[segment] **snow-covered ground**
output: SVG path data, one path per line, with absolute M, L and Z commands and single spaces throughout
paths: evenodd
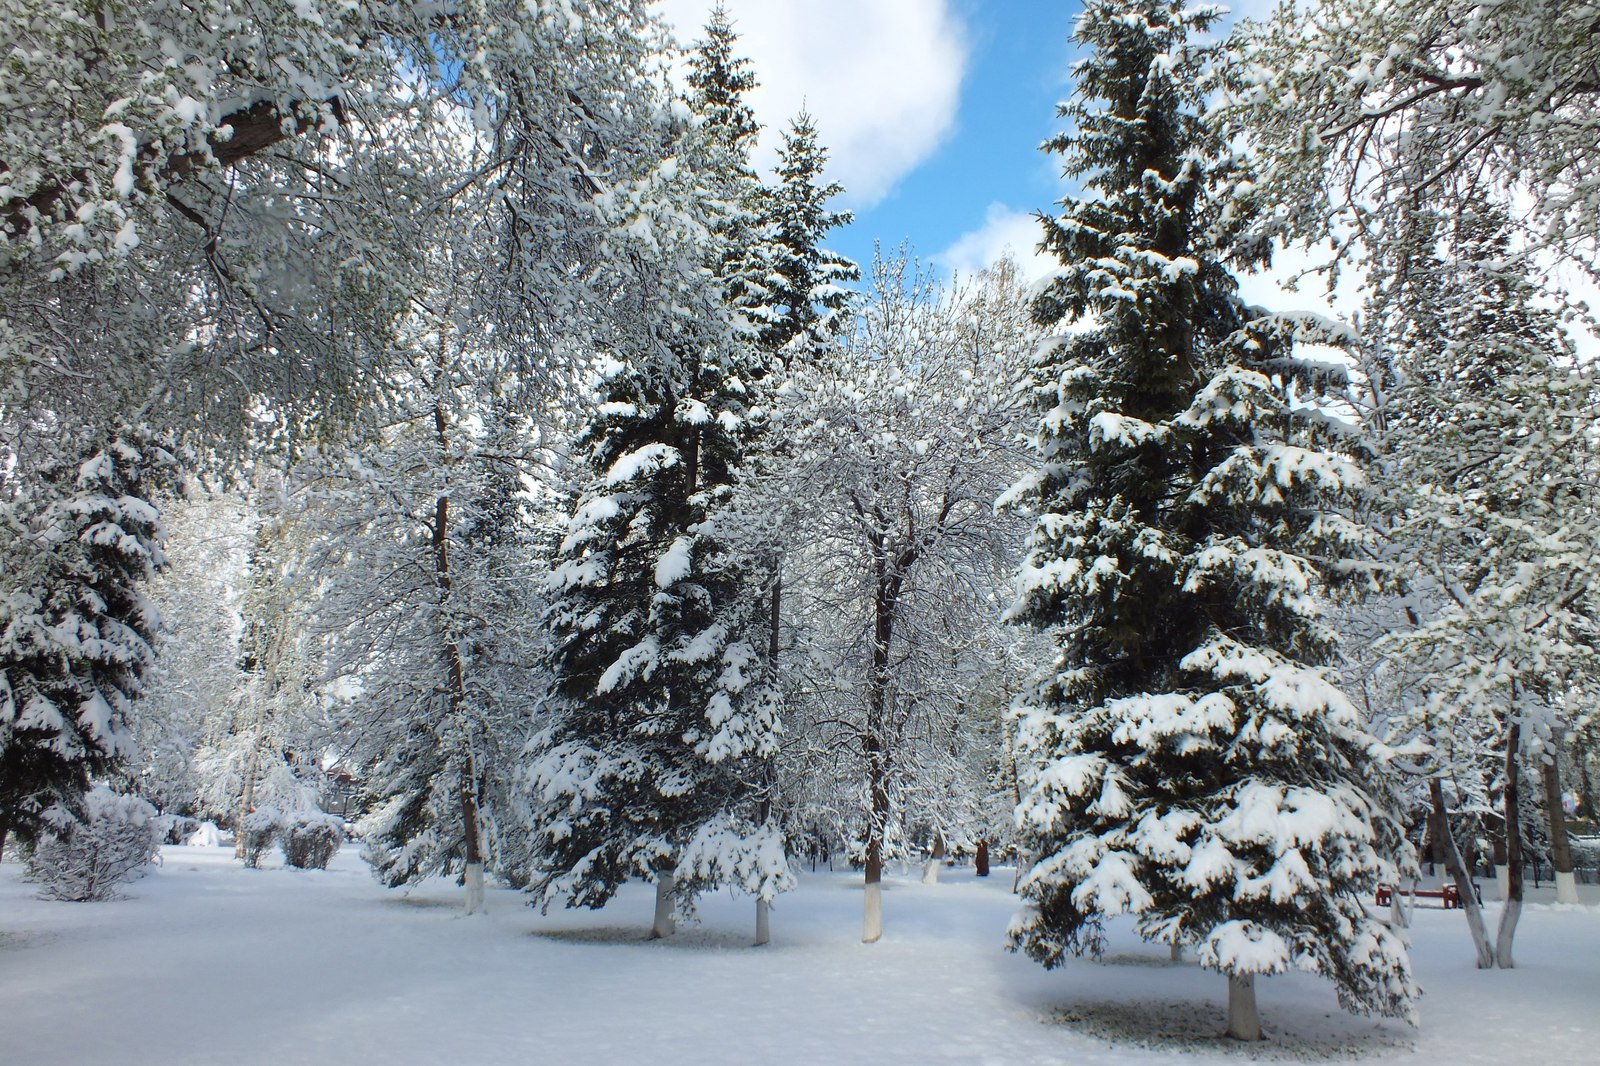
M 947 870 L 940 886 L 891 878 L 885 896 L 887 935 L 876 946 L 860 944 L 860 876 L 809 873 L 773 908 L 773 944 L 751 949 L 753 903 L 721 896 L 703 901 L 701 922 L 667 942 L 646 942 L 653 896 L 635 885 L 604 911 L 537 915 L 511 891 L 491 892 L 487 917 L 458 918 L 459 890 L 440 882 L 406 894 L 381 889 L 349 847 L 326 873 L 241 869 L 228 849 L 167 847 L 163 865 L 110 904 L 39 902 L 13 862 L 0 867 L 0 1066 L 434 1064 L 711 1063 L 1166 1063 L 1261 1057 L 1351 1058 L 1423 1064 L 1600 1063 L 1600 891 L 1583 885 L 1585 905 L 1560 909 L 1535 890 L 1519 931 L 1516 971 L 1478 972 L 1460 913 L 1418 908 L 1413 959 L 1426 992 L 1420 1029 L 1343 1014 L 1328 983 L 1297 974 L 1261 981 L 1260 997 L 1270 1043 L 1246 1046 L 1220 1041 L 1225 982 L 1115 929 L 1108 957 L 1048 972 L 1000 947 L 1014 905 L 1008 869 L 980 881 L 967 870 Z

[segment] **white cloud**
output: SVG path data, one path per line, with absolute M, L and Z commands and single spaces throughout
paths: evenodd
M 953 130 L 968 51 L 964 28 L 946 0 L 725 0 L 744 54 L 752 60 L 760 85 L 751 95 L 751 105 L 765 128 L 757 158 L 758 166 L 770 167 L 787 121 L 804 107 L 811 112 L 830 155 L 829 175 L 846 187 L 845 203 L 863 209 L 873 206 L 903 177 L 933 153 Z M 685 43 L 698 39 L 714 0 L 661 0 L 659 10 Z
M 1053 257 L 1037 252 L 1036 247 L 1042 235 L 1040 223 L 1032 213 L 1014 210 L 999 202 L 988 205 L 982 226 L 959 237 L 949 247 L 933 256 L 933 261 L 949 272 L 969 276 L 991 265 L 1007 254 L 1017 261 L 1023 281 L 1031 283 L 1053 270 L 1057 265 Z

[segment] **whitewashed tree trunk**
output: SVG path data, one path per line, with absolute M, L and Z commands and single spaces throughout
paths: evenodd
M 1508 969 L 1515 967 L 1512 951 L 1515 933 L 1521 914 L 1523 902 L 1520 898 L 1512 898 L 1505 903 L 1502 909 L 1497 933 L 1496 948 L 1496 959 L 1498 967 Z
M 675 885 L 675 879 L 672 873 L 663 871 L 658 874 L 656 884 L 656 895 L 654 919 L 649 939 L 658 939 L 670 936 L 675 932 L 672 895 Z
M 1520 722 L 1513 716 L 1508 727 L 1507 734 L 1503 797 L 1507 860 L 1504 903 L 1501 913 L 1496 944 L 1496 961 L 1499 968 L 1508 969 L 1515 967 L 1512 949 L 1515 933 L 1522 909 L 1524 897 L 1524 864 L 1519 802 L 1520 784 L 1518 760 L 1520 736 Z M 1516 687 L 1513 683 L 1512 693 L 1515 700 Z
M 1509 899 L 1509 869 L 1507 864 L 1497 864 L 1495 868 L 1496 898 L 1502 901 Z
M 1397 883 L 1391 893 L 1390 914 L 1390 922 L 1392 927 L 1396 929 L 1404 929 L 1409 927 L 1410 923 L 1404 900 L 1403 886 Z M 1415 892 L 1417 886 L 1413 880 L 1410 891 Z M 1416 899 L 1413 894 L 1412 899 Z
M 1436 778 L 1430 782 L 1430 793 L 1438 821 L 1441 842 L 1445 850 L 1446 864 L 1456 886 L 1461 908 L 1464 912 L 1477 954 L 1477 966 L 1481 969 L 1492 968 L 1495 964 L 1494 950 L 1489 942 L 1482 910 L 1451 830 L 1444 801 L 1441 782 Z
M 928 861 L 924 865 L 922 880 L 924 884 L 933 885 L 939 884 L 939 868 L 946 854 L 945 842 L 942 833 L 936 832 Z
M 484 913 L 484 865 L 480 862 L 466 864 L 465 870 L 464 884 L 465 890 L 464 913 L 468 915 Z
M 1169 957 L 1171 962 L 1182 962 L 1184 949 L 1182 943 L 1177 940 L 1173 940 L 1169 946 Z
M 770 932 L 769 917 L 770 905 L 769 901 L 759 897 L 756 901 L 756 921 L 755 946 L 761 946 L 770 942 Z
M 1229 976 L 1228 1025 L 1226 1034 L 1229 1038 L 1246 1041 L 1257 1041 L 1261 1039 L 1261 1028 L 1254 987 L 1254 975 Z
M 1579 902 L 1574 871 L 1570 870 L 1558 870 L 1555 872 L 1556 902 L 1566 904 L 1575 904 Z
M 864 897 L 864 920 L 863 943 L 875 943 L 881 938 L 883 930 L 882 887 L 881 882 L 866 883 Z

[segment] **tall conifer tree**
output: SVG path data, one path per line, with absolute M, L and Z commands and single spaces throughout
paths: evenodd
M 723 518 L 748 444 L 757 428 L 750 409 L 749 384 L 765 372 L 751 339 L 750 312 L 764 303 L 758 257 L 748 253 L 758 187 L 747 159 L 756 126 L 741 96 L 754 83 L 732 51 L 732 28 L 719 10 L 691 62 L 692 108 L 703 122 L 663 148 L 656 196 L 667 208 L 641 252 L 660 264 L 658 293 L 639 291 L 608 366 L 602 401 L 582 441 L 591 470 L 558 552 L 551 588 L 552 667 L 556 679 L 550 726 L 537 737 L 527 779 L 536 851 L 534 889 L 544 902 L 602 906 L 629 876 L 646 876 L 658 886 L 654 936 L 670 933 L 674 911 L 689 910 L 698 891 L 728 884 L 769 900 L 791 882 L 782 836 L 757 808 L 754 784 L 761 763 L 776 752 L 778 721 L 770 677 L 755 648 L 759 581 L 729 542 Z
M 54 463 L 40 475 L 30 518 L 0 525 L 0 547 L 13 571 L 7 595 L 0 597 L 0 850 L 11 831 L 31 842 L 48 821 L 77 812 L 95 777 L 111 771 L 135 749 L 130 713 L 154 659 L 159 617 L 143 588 L 164 561 L 165 529 L 156 506 L 158 493 L 174 483 L 177 467 L 172 440 L 143 428 L 126 428 L 79 463 Z
M 1319 596 L 1331 582 L 1360 573 L 1347 563 L 1363 534 L 1333 510 L 1360 490 L 1362 477 L 1334 423 L 1304 405 L 1319 386 L 1309 367 L 1291 357 L 1285 333 L 1244 306 L 1222 257 L 1244 204 L 1212 193 L 1225 185 L 1225 148 L 1200 120 L 1200 57 L 1187 38 L 1214 23 L 1216 11 L 1171 0 L 1089 0 L 1074 37 L 1091 54 L 1077 67 L 1077 94 L 1061 109 L 1072 130 L 1048 144 L 1085 191 L 1045 224 L 1045 245 L 1063 264 L 1034 307 L 1041 324 L 1075 321 L 1088 327 L 1047 348 L 1034 367 L 1041 467 L 1013 493 L 1037 515 L 1013 616 L 1054 632 L 1060 656 L 1019 704 L 1019 747 L 1031 763 L 1018 813 L 1024 848 L 1034 860 L 1020 887 L 1030 906 L 1012 926 L 1012 944 L 1051 967 L 1070 952 L 1099 951 L 1105 919 L 1131 913 L 1144 938 L 1197 947 L 1201 964 L 1230 977 L 1230 1035 L 1259 1037 L 1252 978 L 1298 966 L 1332 978 L 1346 1007 L 1407 1015 L 1415 993 L 1403 944 L 1364 910 L 1362 898 L 1395 873 L 1389 856 L 1404 845 L 1400 828 L 1375 787 L 1374 745 L 1352 704 L 1317 667 L 1334 653 L 1333 634 L 1319 614 Z
M 843 191 L 842 186 L 823 177 L 828 153 L 819 143 L 815 123 L 804 110 L 792 121 L 779 152 L 778 183 L 765 194 L 765 215 L 770 228 L 769 310 L 762 324 L 761 345 L 790 364 L 800 358 L 814 359 L 823 342 L 843 328 L 853 293 L 844 284 L 860 279 L 860 269 L 851 260 L 822 246 L 826 233 L 853 220 L 851 212 L 831 210 L 827 203 Z

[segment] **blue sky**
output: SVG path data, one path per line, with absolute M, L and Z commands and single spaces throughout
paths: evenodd
M 1057 158 L 1038 151 L 1038 145 L 1060 128 L 1055 106 L 1071 94 L 1072 26 L 1081 8 L 1074 0 L 724 0 L 761 84 L 750 101 L 767 129 L 756 163 L 770 166 L 779 131 L 802 105 L 813 113 L 832 160 L 832 175 L 847 187 L 840 204 L 857 212 L 855 224 L 835 234 L 830 245 L 866 266 L 876 241 L 889 250 L 906 240 L 919 257 L 949 272 L 971 273 L 1010 250 L 1030 276 L 1049 268 L 1033 251 L 1039 231 L 1033 212 L 1050 209 L 1066 193 Z M 714 0 L 659 0 L 661 11 L 685 41 L 696 39 Z M 1272 0 L 1242 0 L 1236 5 L 1258 14 L 1269 9 Z
M 759 163 L 768 161 L 779 130 L 802 104 L 815 115 L 822 140 L 830 149 L 835 177 L 848 187 L 840 203 L 856 212 L 856 222 L 829 243 L 866 265 L 878 240 L 888 249 L 906 240 L 922 258 L 967 272 L 987 264 L 1007 245 L 1025 256 L 1036 238 L 1027 216 L 1061 197 L 1058 167 L 1036 148 L 1055 128 L 1055 105 L 1070 92 L 1068 39 L 1079 4 L 1047 0 L 724 0 L 762 85 L 751 100 L 769 131 Z M 663 12 L 684 40 L 695 39 L 713 0 L 663 0 Z
M 840 250 L 866 263 L 876 239 L 888 246 L 908 239 L 920 255 L 938 259 L 941 266 L 975 270 L 1008 245 L 1020 257 L 1029 254 L 1038 227 L 1029 216 L 1059 200 L 1063 190 L 1057 159 L 1039 151 L 1037 146 L 1059 128 L 1055 106 L 1071 92 L 1069 33 L 1079 5 L 1043 0 L 963 0 L 955 10 L 966 26 L 967 66 L 952 129 L 935 151 L 909 173 L 877 204 L 858 211 L 857 222 L 835 242 Z

